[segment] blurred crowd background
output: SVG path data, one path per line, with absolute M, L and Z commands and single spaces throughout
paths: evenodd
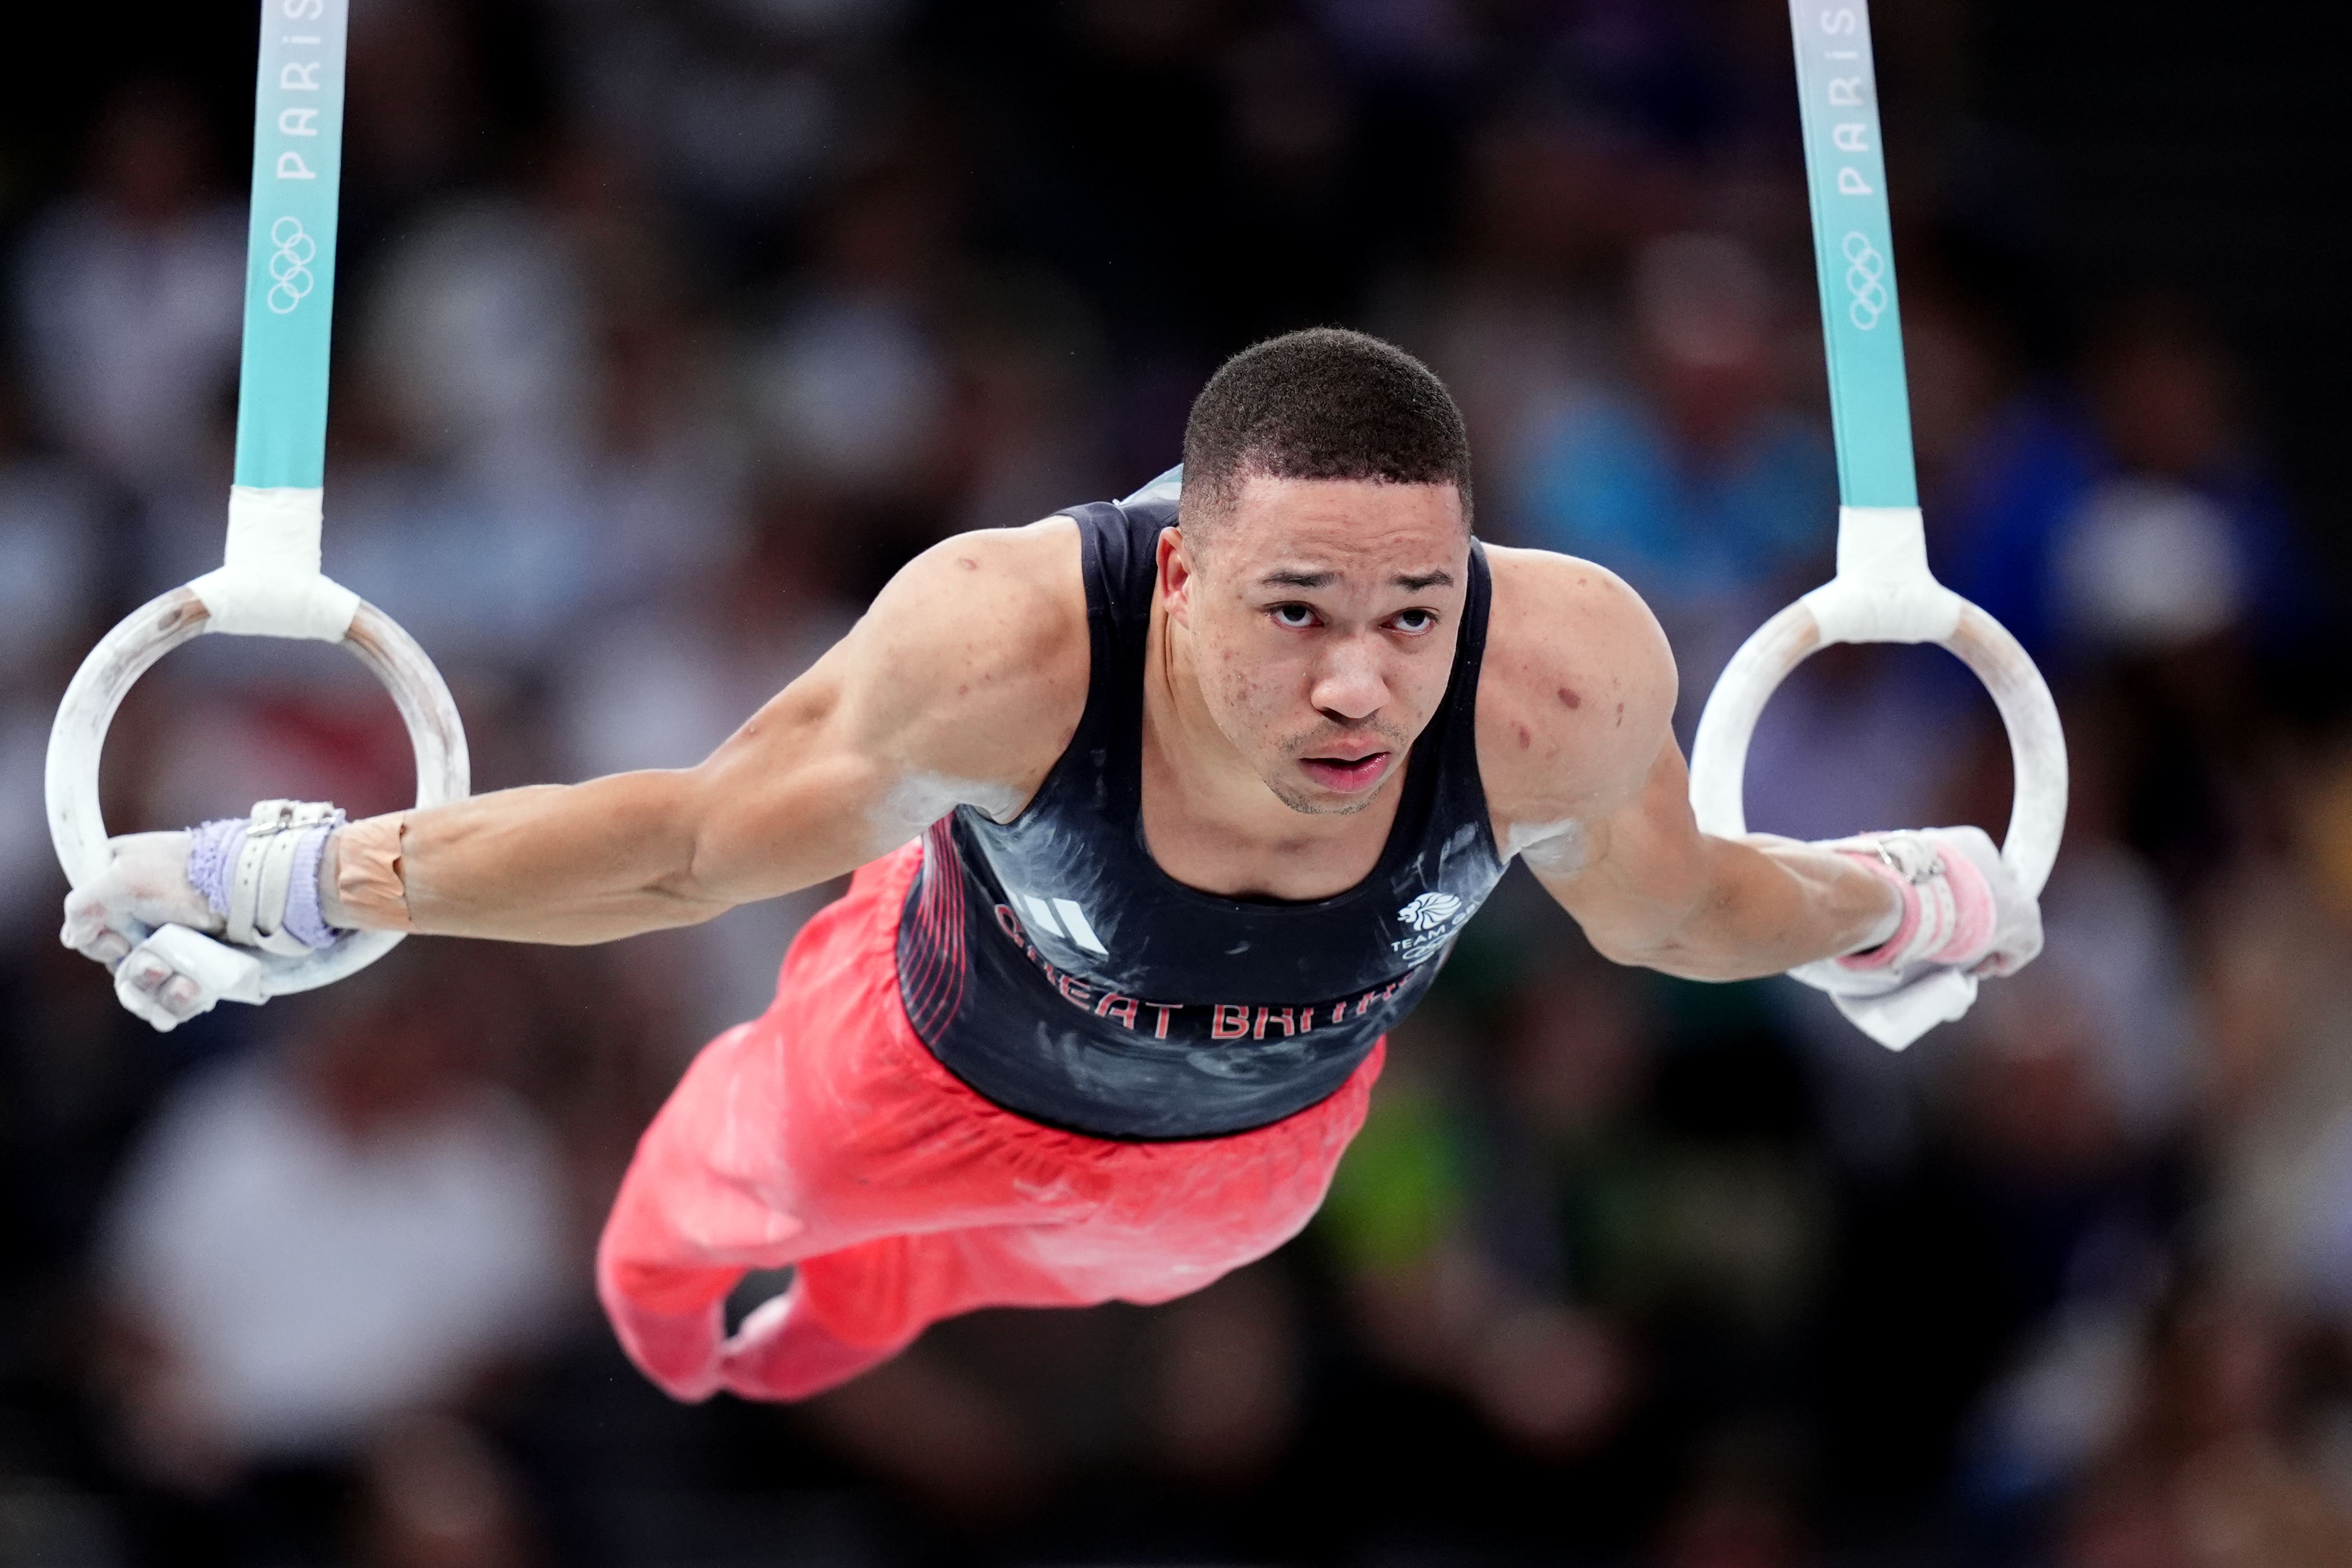
M 2315 8 L 1910 0 L 1877 16 L 1919 452 L 1936 567 L 2022 637 L 2063 695 L 2076 785 L 2042 962 L 1905 1056 L 1883 1052 L 1787 981 L 1706 988 L 1611 967 L 1515 873 L 1408 1030 L 1323 1217 L 1281 1254 L 1168 1309 L 983 1314 L 939 1328 L 902 1360 L 805 1407 L 673 1406 L 626 1367 L 593 1306 L 589 1249 L 634 1138 L 700 1040 L 765 1005 L 781 950 L 820 893 L 602 950 L 419 942 L 340 988 L 152 1035 L 54 936 L 63 884 L 44 834 L 39 760 L 62 685 L 98 632 L 219 559 L 233 428 L 255 18 L 247 0 L 123 5 L 12 20 L 0 81 L 0 1566 L 872 1568 L 924 1563 L 2283 1567 L 2352 1563 L 2352 728 L 2346 726 L 2343 150 L 2352 144 Z M 1445 374 L 1472 421 L 1485 537 L 1590 554 L 1633 581 L 1675 638 L 1687 727 L 1727 653 L 1771 609 L 1827 574 L 1835 503 L 1785 15 L 1765 0 L 355 0 L 326 563 L 415 632 L 459 691 L 481 789 L 694 761 L 838 634 L 900 560 L 937 538 L 1126 492 L 1173 462 L 1188 401 L 1221 357 L 1275 329 L 1339 321 L 1393 337 Z M 173 827 L 284 795 L 390 810 L 412 777 L 391 704 L 333 649 L 221 640 L 175 653 L 125 706 L 106 763 L 110 823 Z M 1769 710 L 1748 768 L 1751 823 L 1796 835 L 2006 817 L 2008 755 L 1989 701 L 1933 651 L 1843 650 L 1810 664 Z

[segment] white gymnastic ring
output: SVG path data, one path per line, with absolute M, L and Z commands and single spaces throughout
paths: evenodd
M 1936 642 L 1967 664 L 1991 694 L 2006 727 L 2012 757 L 2014 785 L 2012 810 L 2001 851 L 2004 862 L 2030 894 L 2038 895 L 2051 873 L 2063 835 L 2068 800 L 2068 768 L 2063 732 L 2054 701 L 2032 659 L 2006 629 L 1979 608 L 1961 601 L 1957 627 Z M 1690 798 L 1701 831 L 1730 838 L 1746 832 L 1743 796 L 1745 758 L 1757 722 L 1773 693 L 1794 668 L 1826 644 L 1811 608 L 1801 600 L 1780 612 L 1744 643 L 1719 678 L 1703 713 L 1692 753 Z
M 129 615 L 102 639 L 79 667 L 59 706 L 47 754 L 46 799 L 53 844 L 72 886 L 82 887 L 104 873 L 111 856 L 100 803 L 100 763 L 106 734 L 122 700 L 136 681 L 168 652 L 215 628 L 205 601 L 184 585 L 163 594 Z M 434 664 L 411 637 L 379 609 L 361 601 L 341 642 L 388 689 L 406 726 L 415 758 L 419 808 L 464 798 L 469 791 L 469 754 L 455 701 Z M 401 940 L 401 932 L 351 933 L 326 949 L 295 957 L 259 952 L 265 992 L 277 995 L 310 989 L 346 977 L 385 955 Z

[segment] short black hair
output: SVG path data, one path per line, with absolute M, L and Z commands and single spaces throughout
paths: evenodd
M 1259 342 L 1229 359 L 1213 375 L 1192 405 L 1183 443 L 1184 474 L 1179 520 L 1192 526 L 1228 510 L 1246 476 L 1309 479 L 1365 479 L 1403 484 L 1452 484 L 1459 494 L 1465 521 L 1471 509 L 1471 461 L 1465 423 L 1451 395 L 1434 372 L 1410 353 L 1376 337 L 1346 329 L 1318 328 L 1294 331 Z

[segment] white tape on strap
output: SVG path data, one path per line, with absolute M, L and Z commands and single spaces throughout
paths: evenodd
M 1853 643 L 1943 643 L 1958 626 L 1964 601 L 1935 580 L 1928 567 L 1922 514 L 1918 507 L 1841 507 L 1835 579 L 1802 596 L 1820 631 L 1822 645 Z
M 312 488 L 236 486 L 232 487 L 224 567 L 196 579 L 189 585 L 205 602 L 213 632 L 340 642 L 349 630 L 359 605 L 359 596 L 321 575 L 322 490 Z

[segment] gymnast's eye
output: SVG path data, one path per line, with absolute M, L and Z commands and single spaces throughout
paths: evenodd
M 1314 610 L 1308 605 L 1294 602 L 1274 606 L 1269 612 L 1277 624 L 1288 629 L 1307 629 L 1315 624 L 1317 618 Z
M 1391 623 L 1397 630 L 1411 634 L 1420 634 L 1433 630 L 1438 622 L 1437 612 L 1424 608 L 1413 608 L 1402 612 L 1391 619 Z

